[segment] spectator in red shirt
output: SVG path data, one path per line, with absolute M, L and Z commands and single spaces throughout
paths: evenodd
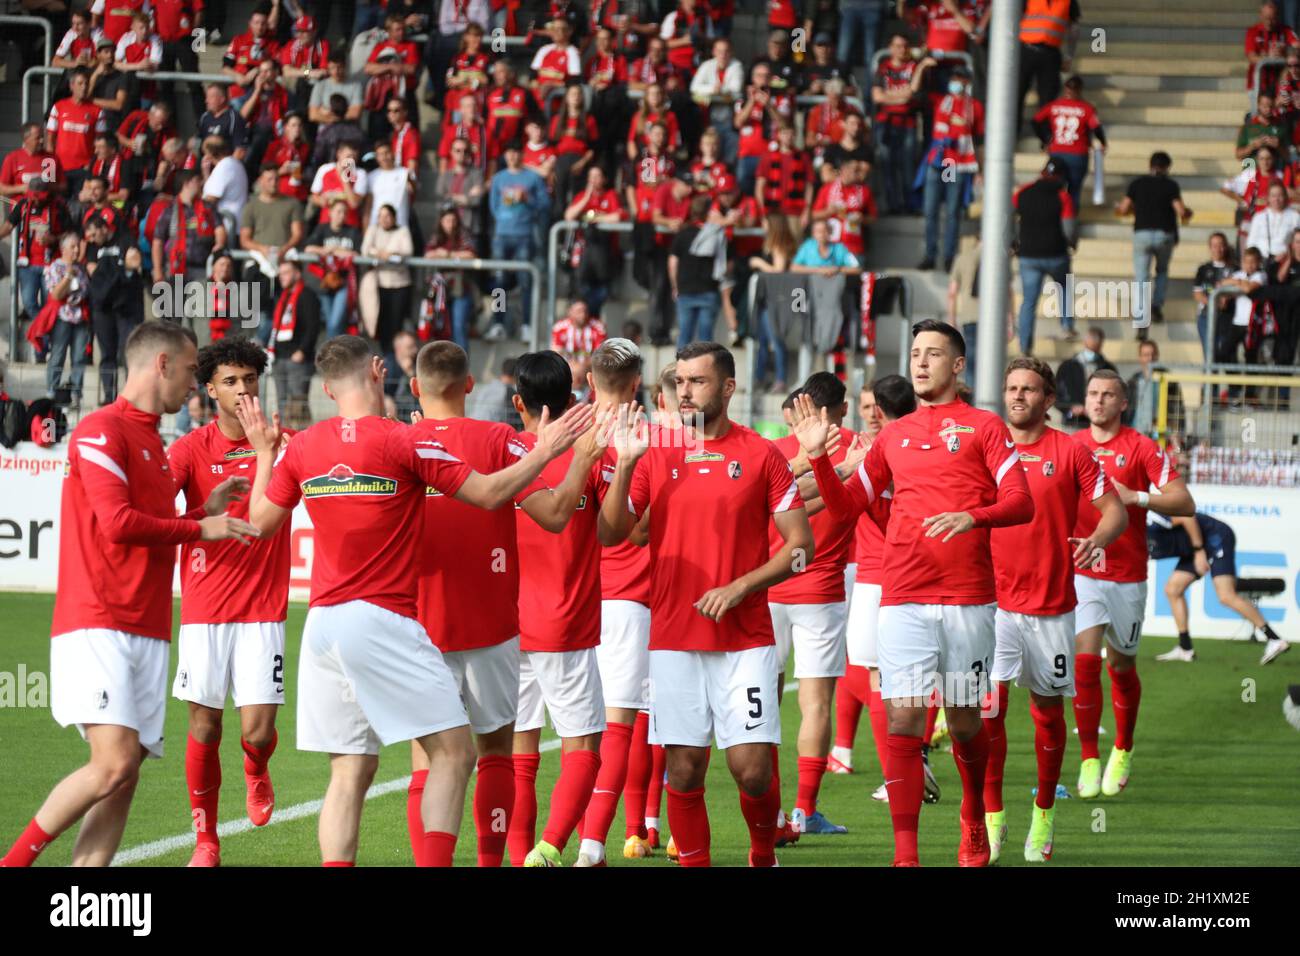
M 622 132 L 628 121 L 629 105 L 627 94 L 628 69 L 626 58 L 616 49 L 614 31 L 602 27 L 595 33 L 595 48 L 584 72 L 587 84 L 592 91 L 591 111 L 597 122 L 599 136 L 596 148 L 599 161 L 612 168 L 619 162 L 619 146 L 622 140 Z
M 722 141 L 720 133 L 712 126 L 705 130 L 700 139 L 700 154 L 690 165 L 689 170 L 691 183 L 696 192 L 707 192 L 716 197 L 718 193 L 717 184 L 720 177 L 731 172 L 730 166 L 721 157 Z
M 72 12 L 70 19 L 70 28 L 65 34 L 54 52 L 49 65 L 61 69 L 71 69 L 81 66 L 90 68 L 93 64 L 97 39 L 104 35 L 99 29 L 92 29 L 90 11 L 83 9 L 77 9 Z
M 450 162 L 452 143 L 458 139 L 465 140 L 469 145 L 470 152 L 467 161 L 468 165 L 477 168 L 487 175 L 491 163 L 495 158 L 491 151 L 491 145 L 485 124 L 479 119 L 477 97 L 472 93 L 464 93 L 461 98 L 458 111 L 460 119 L 456 122 L 444 122 L 443 133 L 438 151 L 440 172 L 446 171 Z M 395 112 L 392 118 L 402 131 L 413 133 L 414 129 L 404 115 Z M 410 160 L 410 151 L 407 147 L 405 159 Z
M 577 182 L 594 160 L 598 130 L 594 119 L 586 110 L 582 86 L 570 86 L 566 90 L 562 109 L 551 119 L 548 138 L 556 150 L 556 207 L 557 211 L 567 202 Z
M 51 109 L 46 126 L 46 149 L 57 157 L 66 172 L 70 196 L 78 194 L 89 172 L 88 168 L 93 155 L 93 142 L 95 133 L 107 129 L 102 111 L 88 100 L 89 81 L 87 71 L 79 68 L 73 71 L 69 82 L 71 96 L 56 102 Z
M 1277 78 L 1275 104 L 1279 114 L 1294 131 L 1297 127 L 1297 122 L 1300 118 L 1300 48 L 1288 46 L 1284 52 L 1286 66 Z
M 409 170 L 412 181 L 418 181 L 418 170 L 422 146 L 419 129 L 410 121 L 404 101 L 394 98 L 389 100 L 386 107 L 393 130 L 390 139 L 391 145 L 397 164 Z M 490 141 L 485 135 L 483 139 L 489 156 L 494 155 Z
M 293 109 L 305 114 L 309 110 L 312 85 L 329 74 L 330 45 L 328 40 L 319 38 L 315 18 L 305 14 L 294 20 L 294 35 L 292 41 L 281 46 L 276 55 L 276 60 L 283 69 L 286 82 L 292 90 Z
M 260 168 L 262 157 L 269 143 L 275 138 L 278 127 L 289 110 L 289 99 L 287 91 L 280 83 L 280 64 L 272 59 L 262 60 L 255 70 L 252 85 L 239 110 L 251 137 L 247 164 L 254 169 Z
M 54 154 L 44 149 L 41 123 L 29 122 L 20 127 L 21 143 L 19 148 L 6 155 L 0 168 L 0 196 L 16 198 L 31 192 L 32 182 L 43 181 L 56 192 L 66 189 L 66 184 L 61 165 Z
M 792 231 L 796 236 L 803 236 L 810 222 L 814 185 L 812 163 L 807 153 L 795 150 L 795 129 L 787 120 L 778 127 L 776 149 L 768 152 L 759 163 L 755 190 L 766 216 L 783 215 L 787 217 Z
M 548 188 L 554 193 L 557 156 L 553 146 L 547 141 L 540 119 L 531 116 L 524 124 L 525 138 L 522 163 L 524 168 L 534 171 L 547 182 Z
M 283 121 L 281 135 L 269 144 L 262 162 L 275 166 L 278 174 L 277 189 L 279 194 L 292 197 L 305 204 L 310 192 L 310 183 L 306 177 L 310 146 L 305 137 L 305 125 L 301 114 L 294 112 L 286 115 Z
M 573 30 L 567 20 L 555 19 L 548 24 L 548 30 L 553 42 L 540 48 L 531 63 L 532 77 L 530 84 L 538 106 L 545 112 L 549 113 L 548 99 L 553 92 L 562 89 L 569 83 L 581 77 L 580 52 L 571 42 Z
M 584 364 L 584 371 L 589 370 L 591 354 L 603 344 L 609 334 L 599 318 L 592 315 L 587 303 L 576 299 L 568 308 L 564 317 L 554 324 L 551 335 L 551 347 L 569 361 L 576 360 Z
M 27 193 L 18 198 L 11 207 L 5 220 L 0 223 L 0 240 L 6 239 L 11 233 L 16 232 L 18 241 L 15 271 L 20 290 L 22 307 L 28 319 L 35 319 L 45 302 L 45 291 L 42 280 L 44 267 L 58 257 L 57 240 L 73 223 L 63 201 L 48 182 L 38 177 L 30 181 Z
M 514 68 L 506 60 L 498 60 L 491 67 L 493 84 L 486 96 L 486 120 L 492 153 L 498 156 L 504 155 L 504 144 L 523 138 L 524 120 L 537 112 L 536 103 L 528 93 L 527 89 L 518 83 Z
M 233 38 L 222 60 L 222 73 L 239 81 L 245 80 L 263 60 L 273 59 L 278 51 L 278 45 L 272 37 L 267 14 L 258 8 L 250 16 L 247 31 Z M 230 87 L 229 92 L 232 107 L 238 111 L 246 91 L 237 83 Z M 279 8 L 273 8 L 277 15 Z
M 418 105 L 415 98 L 416 78 L 420 64 L 420 51 L 417 44 L 406 39 L 406 25 L 401 13 L 390 12 L 385 21 L 386 38 L 374 47 L 363 71 L 371 79 L 367 82 L 363 108 L 371 112 L 370 134 L 372 139 L 382 139 L 388 136 L 390 128 L 382 106 L 394 95 L 406 102 L 409 115 L 418 115 Z
M 632 118 L 627 137 L 627 156 L 633 160 L 648 144 L 649 128 L 656 123 L 662 123 L 668 131 L 668 140 L 667 147 L 670 153 L 676 154 L 681 148 L 682 142 L 677 116 L 669 109 L 664 89 L 659 84 L 650 84 L 645 90 L 641 105 Z
M 744 101 L 736 103 L 734 126 L 739 133 L 737 173 L 741 190 L 746 193 L 752 193 L 759 163 L 771 147 L 772 131 L 781 118 L 776 107 L 776 98 L 770 88 L 771 68 L 766 62 L 754 65 Z
M 877 214 L 876 204 L 869 186 L 865 184 L 865 165 L 856 161 L 845 161 L 840 167 L 838 177 L 820 188 L 813 209 L 812 220 L 827 220 L 830 226 L 829 241 L 842 243 L 861 263 L 865 260 L 865 227 L 875 221 Z
M 708 31 L 707 2 L 703 14 L 697 9 L 697 0 L 678 0 L 677 8 L 664 18 L 659 35 L 666 43 L 668 60 L 682 75 L 688 82 L 698 64 L 700 49 L 704 48 Z
M 622 261 L 617 240 L 614 234 L 593 227 L 583 231 L 583 248 L 575 274 L 580 296 L 597 316 L 609 294 L 609 286 L 621 270 Z M 580 221 L 588 226 L 623 221 L 627 216 L 616 191 L 610 187 L 603 169 L 593 164 L 588 170 L 586 187 L 564 211 L 564 219 L 572 221 Z
M 629 72 L 628 86 L 631 91 L 643 91 L 651 84 L 660 84 L 667 90 L 682 89 L 684 85 L 678 72 L 668 60 L 666 42 L 655 35 L 648 43 L 645 56 L 635 61 Z
M 1281 23 L 1278 6 L 1275 0 L 1264 0 L 1260 7 L 1260 22 L 1247 29 L 1245 37 L 1245 50 L 1248 63 L 1247 90 L 1255 89 L 1258 77 L 1260 91 L 1272 94 L 1278 73 L 1277 66 L 1257 70 L 1257 65 L 1261 60 L 1282 58 L 1286 47 L 1300 45 L 1300 39 L 1291 27 Z
M 112 6 L 105 0 L 95 0 L 90 10 L 94 17 L 94 26 L 100 29 L 116 44 L 130 29 L 132 16 L 135 12 L 149 9 L 149 0 L 112 0 Z
M 488 82 L 488 72 L 491 56 L 483 47 L 484 29 L 479 24 L 471 22 L 465 29 L 460 39 L 458 51 L 448 67 L 446 79 L 447 94 L 444 99 L 444 113 L 455 123 L 462 93 L 472 93 L 478 98 L 481 114 Z
M 1083 80 L 1077 75 L 1073 75 L 1064 83 L 1064 96 L 1044 105 L 1033 117 L 1034 129 L 1050 159 L 1056 159 L 1063 165 L 1071 198 L 1075 209 L 1079 210 L 1082 183 L 1087 171 L 1091 140 L 1095 136 L 1104 154 L 1107 147 L 1105 132 L 1094 107 L 1082 98 Z
M 812 107 L 807 114 L 804 140 L 806 148 L 810 147 L 814 149 L 816 157 L 821 159 L 827 147 L 843 138 L 845 117 L 859 112 L 844 100 L 845 83 L 841 80 L 833 79 L 826 82 L 824 86 L 826 100 Z
M 156 32 L 162 44 L 162 55 L 159 70 L 196 73 L 200 71 L 193 40 L 196 32 L 201 33 L 204 7 L 204 0 L 152 0 Z M 198 82 L 187 84 L 195 118 L 202 115 L 204 108 L 202 91 Z M 174 108 L 176 95 L 176 84 L 167 84 L 164 95 Z
M 984 106 L 972 97 L 969 90 L 970 75 L 963 67 L 950 73 L 947 92 L 935 109 L 932 133 L 932 147 L 925 161 L 924 180 L 924 202 L 926 229 L 924 258 L 918 269 L 934 269 L 938 248 L 939 210 L 941 203 L 945 211 L 944 242 L 944 270 L 950 271 L 956 251 L 961 210 L 969 203 L 973 178 L 979 176 L 979 160 L 984 133 Z
M 919 62 L 913 59 L 907 36 L 896 32 L 889 40 L 889 56 L 883 59 L 876 70 L 871 89 L 871 99 L 876 108 L 875 121 L 875 140 L 877 164 L 881 171 L 884 188 L 884 204 L 888 213 L 900 214 L 905 210 L 912 177 L 915 171 L 918 142 L 918 124 L 922 116 L 921 88 L 927 71 L 937 64 L 930 56 Z

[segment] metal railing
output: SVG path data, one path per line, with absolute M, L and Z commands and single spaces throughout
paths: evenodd
M 363 266 L 401 266 L 442 270 L 485 271 L 527 271 L 532 277 L 532 301 L 529 305 L 531 336 L 530 348 L 535 351 L 540 348 L 541 271 L 533 262 L 522 260 L 474 259 L 444 259 L 419 256 L 394 256 L 382 259 L 358 254 L 351 258 L 352 263 Z M 292 261 L 300 263 L 315 263 L 321 261 L 319 256 L 290 250 L 281 257 L 286 261 Z M 247 250 L 225 250 L 236 261 L 256 261 L 254 254 Z M 266 257 L 274 264 L 279 258 Z
M 1152 431 L 1162 445 L 1172 440 L 1181 445 L 1189 440 L 1205 442 L 1212 446 L 1253 452 L 1278 451 L 1300 452 L 1300 406 L 1292 408 L 1291 395 L 1300 400 L 1300 374 L 1285 366 L 1230 364 L 1213 364 L 1208 371 L 1193 367 L 1160 369 L 1153 373 L 1153 383 L 1158 387 Z M 1224 389 L 1228 391 L 1228 403 L 1221 401 Z
M 1265 67 L 1278 67 L 1285 69 L 1286 62 L 1284 58 L 1265 58 L 1256 62 L 1254 75 L 1255 81 L 1249 92 L 1249 111 L 1252 116 L 1256 113 L 1259 92 L 1261 88 L 1261 77 Z

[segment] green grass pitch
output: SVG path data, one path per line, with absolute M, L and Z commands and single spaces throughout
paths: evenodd
M 1150 639 L 1141 646 L 1143 693 L 1132 780 L 1119 798 L 1059 801 L 1053 866 L 1295 865 L 1300 844 L 1300 815 L 1295 814 L 1300 742 L 1281 717 L 1280 703 L 1288 683 L 1300 682 L 1300 653 L 1285 655 L 1269 667 L 1259 667 L 1260 645 L 1202 640 L 1196 664 L 1156 663 L 1150 658 L 1171 646 L 1168 640 Z M 75 730 L 58 728 L 46 708 L 16 707 L 5 697 L 0 714 L 0 842 L 7 848 L 55 782 L 85 761 L 88 751 Z M 849 826 L 846 837 L 809 837 L 779 853 L 782 866 L 888 865 L 893 854 L 888 809 L 868 796 L 880 782 L 865 713 L 855 746 L 856 775 L 826 776 L 819 805 L 833 821 Z M 185 706 L 169 699 L 165 759 L 146 763 L 122 846 L 123 850 L 186 833 L 190 821 L 184 776 Z M 291 605 L 288 622 L 288 702 L 279 719 L 281 745 L 271 764 L 278 812 L 324 795 L 327 758 L 294 750 L 296 664 L 305 606 Z M 20 670 L 48 672 L 48 636 L 53 604 L 51 595 L 0 594 L 0 681 Z M 1002 865 L 1020 866 L 1035 776 L 1027 693 L 1013 688 L 1005 785 L 1010 830 Z M 224 866 L 317 865 L 316 816 L 310 815 L 222 839 Z M 410 865 L 404 789 L 369 800 L 362 823 L 358 865 Z M 931 755 L 944 794 L 941 803 L 922 808 L 921 861 L 928 866 L 955 864 L 960 786 L 950 754 Z M 714 865 L 745 865 L 748 841 L 734 786 L 721 759 L 713 759 L 707 783 Z M 221 803 L 222 821 L 244 816 L 244 787 L 236 715 L 227 715 Z M 798 707 L 791 693 L 782 707 L 784 741 L 781 753 L 784 804 L 788 812 L 795 794 Z M 383 751 L 376 784 L 409 775 L 409 744 Z M 544 752 L 538 779 L 540 832 L 559 763 L 559 752 Z M 668 867 L 662 851 L 649 861 L 625 861 L 621 854 L 623 822 L 620 810 L 609 841 L 610 866 Z M 457 850 L 456 865 L 474 865 L 474 832 L 468 804 Z M 67 833 L 42 856 L 41 865 L 67 865 L 74 839 Z M 188 845 L 145 861 L 145 865 L 183 866 L 191 852 Z M 1062 781 L 1072 786 L 1078 767 L 1078 746 L 1070 735 Z M 1104 728 L 1113 729 L 1107 680 Z M 565 852 L 566 863 L 577 857 L 576 836 Z M 1113 738 L 1102 735 L 1103 757 Z

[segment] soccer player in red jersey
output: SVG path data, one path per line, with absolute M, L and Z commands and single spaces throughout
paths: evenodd
M 1000 418 L 958 400 L 957 385 L 965 366 L 965 344 L 959 332 L 947 323 L 928 319 L 914 324 L 910 358 L 912 380 L 920 408 L 883 428 L 853 477 L 841 483 L 823 450 L 828 427 L 821 419 L 803 414 L 805 399 L 796 404 L 796 430 L 811 459 L 819 488 L 830 510 L 855 520 L 893 481 L 893 502 L 889 516 L 878 642 L 883 697 L 887 700 L 889 728 L 886 780 L 895 840 L 894 866 L 918 866 L 917 835 L 924 784 L 922 749 L 927 696 L 945 708 L 963 788 L 959 866 L 985 866 L 990 860 L 982 797 L 988 757 L 988 734 L 979 715 L 994 648 L 995 588 L 988 529 L 1031 521 L 1035 510 L 1013 442 Z
M 1085 411 L 1091 426 L 1071 436 L 1093 454 L 1128 511 L 1128 527 L 1106 552 L 1103 563 L 1076 571 L 1075 585 L 1078 602 L 1075 615 L 1076 641 L 1074 709 L 1082 760 L 1078 782 L 1078 794 L 1087 799 L 1117 795 L 1128 782 L 1141 687 L 1135 663 L 1146 606 L 1148 563 L 1145 527 L 1147 509 L 1168 517 L 1194 515 L 1195 503 L 1169 457 L 1150 439 L 1120 422 L 1128 403 L 1124 382 L 1112 370 L 1098 369 L 1086 382 Z M 1099 760 L 1098 733 L 1102 700 L 1100 673 L 1103 635 L 1108 645 L 1107 669 L 1110 675 L 1116 739 L 1103 776 Z M 1098 516 L 1090 509 L 1080 509 L 1074 537 L 1084 538 L 1093 536 Z
M 452 671 L 466 706 L 478 756 L 474 809 L 479 866 L 500 866 L 506 847 L 507 830 L 515 796 L 512 747 L 519 692 L 519 552 L 516 543 L 516 508 L 507 504 L 489 512 L 449 498 L 431 487 L 426 490 L 419 581 L 419 619 Z M 422 418 L 413 426 L 419 436 L 436 440 L 468 465 L 485 473 L 503 469 L 529 452 L 508 424 L 465 418 L 465 397 L 474 387 L 465 352 L 452 341 L 426 343 L 417 356 L 412 390 L 421 403 Z M 553 491 L 537 478 L 514 497 L 522 509 L 541 526 L 554 533 L 562 531 L 579 500 L 599 448 L 591 438 L 592 451 L 575 453 L 562 483 Z M 425 858 L 420 808 L 430 766 L 423 747 L 412 743 L 412 779 L 408 791 L 408 827 L 417 864 Z
M 831 823 L 816 807 L 831 743 L 831 714 L 836 682 L 845 672 L 845 633 L 848 611 L 844 587 L 845 571 L 854 541 L 854 522 L 838 521 L 830 512 L 809 513 L 816 556 L 812 563 L 798 568 L 796 574 L 768 590 L 768 601 L 776 643 L 778 668 L 784 679 L 786 663 L 793 648 L 801 719 L 798 737 L 798 791 L 790 821 L 792 836 L 845 834 L 848 828 Z M 833 464 L 842 464 L 855 435 L 841 424 L 848 409 L 845 386 L 832 372 L 815 372 L 800 389 L 817 409 L 826 409 L 829 422 L 839 433 L 838 447 L 829 454 Z M 793 433 L 773 442 L 787 460 L 799 459 L 802 448 Z M 774 555 L 785 545 L 775 521 L 769 527 L 769 544 Z
M 837 685 L 836 746 L 832 748 L 829 767 L 834 770 L 836 762 L 851 770 L 853 732 L 863 707 L 867 708 L 883 782 L 872 794 L 874 800 L 887 800 L 884 776 L 888 730 L 884 701 L 881 696 L 877 636 L 884 572 L 885 537 L 882 528 L 887 524 L 892 495 L 885 491 L 858 520 L 855 531 L 856 566 L 850 600 L 846 642 L 848 662 L 845 675 Z M 884 425 L 916 410 L 916 398 L 911 383 L 900 375 L 888 375 L 872 383 L 860 393 L 860 413 L 863 420 L 866 447 L 873 443 Z M 938 784 L 925 762 L 926 802 L 937 802 L 939 795 Z M 805 506 L 811 511 L 820 506 L 818 500 L 805 498 Z M 845 478 L 844 465 L 837 469 Z
M 244 396 L 239 418 L 257 454 L 257 471 L 250 499 L 250 517 L 267 535 L 274 532 L 303 498 L 315 528 L 311 599 L 300 651 L 297 727 L 299 749 L 330 754 L 331 774 L 319 821 L 319 844 L 325 866 L 354 866 L 361 813 L 382 745 L 415 739 L 426 752 L 431 769 L 421 808 L 427 864 L 450 866 L 462 816 L 466 785 L 476 757 L 454 675 L 418 621 L 418 549 L 427 487 L 490 510 L 507 503 L 591 425 L 590 409 L 578 410 L 553 423 L 544 420 L 536 449 L 508 468 L 486 476 L 472 470 L 438 442 L 382 416 L 384 366 L 362 338 L 342 335 L 326 342 L 317 356 L 317 368 L 340 413 L 295 435 L 276 464 L 277 429 L 267 423 L 256 398 Z
M 639 780 L 639 805 L 629 816 L 623 854 L 629 860 L 653 855 L 643 830 L 646 781 L 650 772 L 648 744 L 648 649 L 650 633 L 650 555 L 643 538 L 639 544 L 631 540 L 602 548 L 600 560 L 601 598 L 601 631 L 596 656 L 605 704 L 606 728 L 601 740 L 600 768 L 580 831 L 582 837 L 577 866 L 604 866 L 606 841 L 624 788 Z M 592 352 L 587 380 L 598 408 L 613 408 L 633 404 L 641 383 L 642 357 L 637 345 L 625 338 L 608 339 Z M 635 775 L 631 763 L 633 738 L 639 736 L 642 746 Z M 616 452 L 606 448 L 604 458 L 605 473 L 616 466 Z
M 193 333 L 173 323 L 148 321 L 135 328 L 126 344 L 128 379 L 116 401 L 84 417 L 69 438 L 69 462 L 62 493 L 58 588 L 51 631 L 51 712 L 61 727 L 75 723 L 90 747 L 90 761 L 57 784 L 26 828 L 0 862 L 0 866 L 30 866 L 46 846 L 75 823 L 82 820 L 72 855 L 73 866 L 107 866 L 119 846 L 144 757 L 162 757 L 172 606 L 172 577 L 178 543 L 249 539 L 259 532 L 247 522 L 223 513 L 230 496 L 247 482 L 221 482 L 203 509 L 178 518 L 175 513 L 176 488 L 157 427 L 162 414 L 178 412 L 193 390 L 197 356 Z
M 248 819 L 259 827 L 270 821 L 275 797 L 267 766 L 278 740 L 275 725 L 278 707 L 284 704 L 284 652 L 290 557 L 290 530 L 285 527 L 247 548 L 234 544 L 186 546 L 181 565 L 182 598 L 177 671 L 172 690 L 174 698 L 188 702 L 189 726 L 186 754 L 186 780 L 197 841 L 190 866 L 217 866 L 221 862 L 217 828 L 221 767 L 222 714 L 228 693 L 239 711 Z M 266 351 L 246 338 L 226 338 L 199 351 L 197 379 L 219 410 L 214 421 L 179 438 L 167 452 L 175 483 L 193 509 L 218 485 L 233 475 L 252 481 L 256 454 L 236 416 L 242 396 L 256 396 L 267 364 Z M 232 515 L 247 517 L 247 505 L 242 501 L 230 505 Z
M 521 559 L 519 609 L 521 662 L 514 753 L 516 773 L 516 801 L 507 838 L 514 866 L 552 867 L 561 865 L 562 852 L 586 810 L 594 788 L 600 764 L 601 737 L 606 721 L 596 649 L 601 634 L 600 546 L 608 536 L 598 509 L 604 482 L 599 464 L 604 448 L 583 444 L 574 455 L 583 457 L 581 495 L 571 520 L 558 534 L 532 520 L 518 522 L 517 531 Z M 516 361 L 514 406 L 525 426 L 516 440 L 530 448 L 547 411 L 557 416 L 573 403 L 573 376 L 567 361 L 557 352 L 548 350 L 525 354 Z M 549 815 L 540 840 L 531 847 L 536 825 L 535 778 L 544 708 L 562 742 L 561 772 L 552 792 Z M 568 456 L 556 459 L 541 476 L 548 484 L 557 485 L 571 466 Z
M 1055 399 L 1055 378 L 1050 367 L 1038 358 L 1017 357 L 1010 362 L 1005 373 L 1004 396 L 1008 426 L 1035 505 L 1034 519 L 1027 524 L 994 529 L 991 535 L 997 590 L 996 646 L 991 677 L 994 697 L 984 714 L 990 738 L 990 758 L 984 793 L 992 863 L 997 861 L 1007 832 L 1001 784 L 1007 749 L 1005 724 L 1011 680 L 1030 691 L 1038 772 L 1038 788 L 1024 857 L 1029 862 L 1044 862 L 1052 856 L 1055 794 L 1066 742 L 1064 698 L 1074 696 L 1072 663 L 1075 625 L 1074 570 L 1090 567 L 1103 558 L 1104 551 L 1125 529 L 1129 518 L 1092 455 L 1080 443 L 1045 423 Z M 1078 513 L 1090 507 L 1100 514 L 1090 535 L 1074 537 Z
M 776 652 L 766 591 L 815 559 L 813 536 L 788 463 L 771 442 L 729 419 L 728 408 L 735 389 L 735 358 L 719 343 L 698 342 L 677 352 L 675 379 L 680 412 L 697 423 L 681 442 L 658 441 L 652 450 L 645 428 L 630 428 L 621 410 L 613 438 L 619 458 L 602 509 L 620 540 L 648 510 L 651 557 L 650 740 L 666 747 L 668 814 L 681 865 L 705 866 L 710 864 L 710 828 L 703 794 L 711 738 L 715 738 L 739 787 L 741 808 L 750 833 L 750 866 L 776 866 L 774 847 L 780 802 L 771 755 L 780 738 Z M 772 556 L 766 535 L 769 521 L 775 521 L 786 543 Z

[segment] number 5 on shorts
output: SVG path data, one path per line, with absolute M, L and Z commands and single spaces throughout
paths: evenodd
M 747 698 L 751 706 L 748 716 L 752 719 L 757 719 L 762 717 L 762 701 L 760 695 L 760 687 L 755 686 L 747 688 Z

